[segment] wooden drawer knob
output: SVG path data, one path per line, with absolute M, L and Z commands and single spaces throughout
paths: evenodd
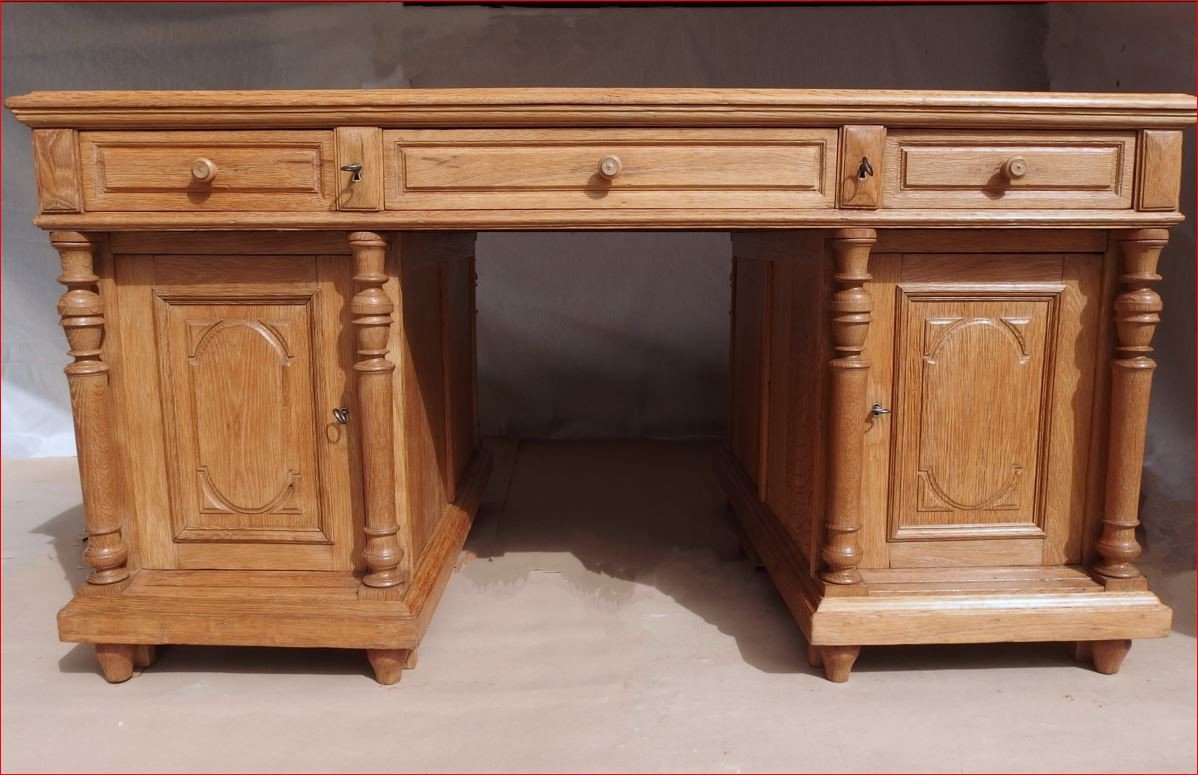
M 1028 167 L 1027 161 L 1022 157 L 1017 156 L 1009 158 L 1003 165 L 1002 170 L 1005 177 L 1012 180 L 1021 178 L 1026 175 Z
M 605 178 L 610 180 L 616 177 L 622 169 L 622 163 L 618 156 L 610 155 L 603 158 L 599 164 L 599 174 Z
M 191 174 L 194 180 L 198 182 L 208 182 L 214 179 L 217 173 L 217 167 L 212 161 L 206 158 L 198 158 L 192 162 L 191 169 Z

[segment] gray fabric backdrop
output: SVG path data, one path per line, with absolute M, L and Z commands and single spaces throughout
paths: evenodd
M 1194 91 L 1194 6 L 1187 4 L 1124 4 L 742 7 L 407 7 L 396 4 L 6 4 L 3 8 L 3 90 L 6 96 L 35 89 L 175 89 L 521 86 L 724 86 L 1159 91 Z M 729 240 L 727 233 L 486 233 L 478 238 L 480 395 L 484 433 L 524 437 L 652 436 L 669 438 L 720 435 L 725 413 Z M 3 453 L 8 456 L 72 455 L 71 423 L 62 366 L 67 362 L 55 312 L 57 257 L 30 222 L 35 210 L 28 133 L 5 112 L 3 120 Z M 1176 231 L 1163 263 L 1166 313 L 1156 341 L 1161 355 L 1153 406 L 1146 492 L 1176 505 L 1194 501 L 1194 229 L 1190 220 Z M 1193 217 L 1194 181 L 1187 178 L 1182 208 Z M 1186 170 L 1194 169 L 1192 131 L 1186 144 Z

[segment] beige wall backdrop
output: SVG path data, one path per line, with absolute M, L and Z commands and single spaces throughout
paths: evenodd
M 6 95 L 37 89 L 153 89 L 558 86 L 820 87 L 1144 91 L 1194 91 L 1194 7 L 1184 3 L 731 7 L 426 7 L 391 4 L 6 4 L 3 9 L 3 90 Z M 485 433 L 521 437 L 718 436 L 724 427 L 730 242 L 726 232 L 684 233 L 486 233 L 478 237 L 480 397 Z M 57 257 L 31 223 L 34 202 L 28 132 L 4 113 L 3 216 L 3 453 L 8 456 L 73 455 L 67 392 L 61 370 L 67 356 L 55 314 Z M 1166 316 L 1158 336 L 1162 361 L 1154 399 L 1149 456 L 1148 496 L 1192 503 L 1194 483 L 1194 231 L 1189 221 L 1176 233 L 1164 260 Z M 1186 181 L 1183 209 L 1193 214 L 1194 180 Z M 1191 132 L 1186 169 L 1194 169 Z

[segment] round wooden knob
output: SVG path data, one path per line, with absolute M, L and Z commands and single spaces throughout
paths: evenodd
M 212 161 L 206 158 L 198 158 L 192 162 L 191 169 L 191 173 L 194 180 L 198 182 L 208 182 L 214 179 L 217 173 L 217 167 Z
M 1019 179 L 1026 175 L 1028 167 L 1027 161 L 1022 157 L 1016 156 L 1009 159 L 1003 164 L 1002 171 L 1005 177 L 1009 179 Z
M 610 180 L 616 177 L 622 169 L 622 163 L 618 156 L 612 155 L 603 158 L 599 164 L 599 174 Z

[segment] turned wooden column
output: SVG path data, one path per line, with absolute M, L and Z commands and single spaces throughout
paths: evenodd
M 864 285 L 871 277 L 867 270 L 871 247 L 877 239 L 873 229 L 843 229 L 834 233 L 831 242 L 835 263 L 834 283 L 839 286 L 830 299 L 832 345 L 835 357 L 830 363 L 830 379 L 827 424 L 828 431 L 827 494 L 822 579 L 838 586 L 856 584 L 862 580 L 857 567 L 862 555 L 859 539 L 861 527 L 861 485 L 867 412 L 867 384 L 869 364 L 862 353 L 871 318 L 872 300 Z
M 57 281 L 68 288 L 57 305 L 73 361 L 64 369 L 68 378 L 77 446 L 87 538 L 83 559 L 93 569 L 87 580 L 89 587 L 100 588 L 128 579 L 128 551 L 123 539 L 117 497 L 119 473 L 111 442 L 112 430 L 108 373 L 110 368 L 101 358 L 105 330 L 104 305 L 97 288 L 98 278 L 94 272 L 95 243 L 90 236 L 75 232 L 51 232 L 50 241 L 61 257 L 62 274 Z
M 1101 536 L 1095 546 L 1099 558 L 1093 570 L 1110 581 L 1137 579 L 1141 576 L 1133 561 L 1142 553 L 1135 534 L 1138 524 L 1139 499 L 1151 384 L 1156 363 L 1149 355 L 1152 351 L 1151 343 L 1162 307 L 1160 296 L 1150 286 L 1162 279 L 1156 271 L 1160 254 L 1168 239 L 1168 231 L 1161 229 L 1144 229 L 1125 232 L 1116 237 L 1122 250 L 1123 272 L 1118 280 L 1126 288 L 1115 300 L 1116 353 L 1112 365 L 1106 487 Z
M 388 588 L 403 584 L 406 579 L 399 567 L 403 554 L 399 544 L 396 508 L 393 432 L 393 383 L 395 364 L 387 358 L 394 306 L 382 287 L 388 279 L 385 270 L 387 243 L 380 235 L 370 232 L 353 232 L 349 237 L 354 263 L 356 292 L 351 301 L 350 308 L 356 330 L 356 353 L 357 427 L 361 445 L 365 510 L 365 543 L 362 556 L 368 571 L 362 581 L 367 587 Z

